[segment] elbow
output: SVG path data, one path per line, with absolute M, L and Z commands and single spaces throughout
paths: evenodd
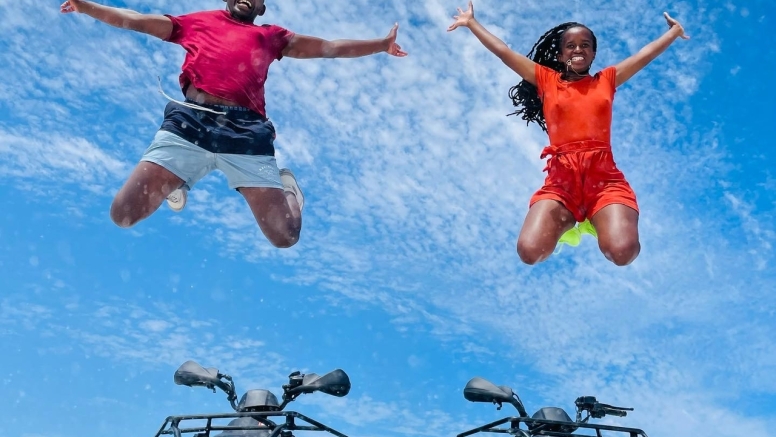
M 138 31 L 144 31 L 144 24 L 143 20 L 139 19 L 139 13 L 137 16 L 130 14 L 122 14 L 118 19 L 117 25 L 122 28 L 129 30 Z
M 511 57 L 512 52 L 509 48 L 509 47 L 504 44 L 501 44 L 493 48 L 493 52 L 500 60 L 505 61 Z
M 321 45 L 320 50 L 319 57 L 324 58 L 335 58 L 340 56 L 337 44 L 333 42 L 329 41 L 324 41 Z
M 509 58 L 506 53 L 499 52 L 495 52 L 496 55 L 503 63 L 508 65 L 509 63 Z

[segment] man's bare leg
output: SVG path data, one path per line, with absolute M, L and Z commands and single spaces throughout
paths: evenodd
M 123 228 L 127 228 L 148 217 L 155 212 L 171 192 L 183 185 L 184 181 L 170 171 L 155 163 L 141 161 L 136 167 L 124 185 L 119 191 L 113 201 L 110 211 L 110 216 L 114 223 Z

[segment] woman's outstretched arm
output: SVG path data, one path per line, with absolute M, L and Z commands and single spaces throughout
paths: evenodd
M 637 73 L 663 52 L 678 38 L 689 39 L 689 37 L 684 34 L 684 30 L 680 23 L 671 17 L 666 12 L 664 15 L 670 29 L 657 39 L 644 47 L 640 51 L 617 64 L 616 69 L 615 86 L 618 87 L 624 83 Z
M 523 55 L 513 51 L 501 40 L 486 29 L 474 18 L 473 3 L 469 1 L 467 10 L 463 11 L 458 7 L 458 15 L 454 15 L 455 22 L 449 26 L 448 31 L 452 31 L 459 27 L 467 27 L 479 40 L 485 47 L 501 59 L 503 63 L 513 70 L 525 80 L 533 85 L 536 85 L 535 68 L 535 62 Z

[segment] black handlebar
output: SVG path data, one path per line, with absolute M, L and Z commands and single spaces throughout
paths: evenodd
M 217 375 L 218 380 L 215 384 L 223 391 L 227 394 L 227 399 L 230 403 L 233 409 L 236 411 L 238 410 L 236 402 L 238 398 L 236 392 L 236 388 L 232 377 L 226 374 L 218 372 Z M 213 388 L 214 393 L 216 388 Z
M 627 415 L 627 411 L 626 411 L 619 409 L 609 408 L 603 407 L 601 408 L 602 412 L 606 415 L 609 415 L 621 417 L 625 417 Z
M 622 417 L 626 416 L 628 411 L 633 411 L 633 408 L 618 407 L 598 402 L 596 398 L 592 396 L 585 396 L 577 398 L 575 402 L 577 409 L 577 421 L 581 421 L 581 415 L 582 411 L 588 411 L 588 416 L 582 421 L 586 421 L 589 417 L 598 418 L 602 418 L 607 415 Z

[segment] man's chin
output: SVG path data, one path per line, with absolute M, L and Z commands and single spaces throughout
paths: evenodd
M 248 12 L 248 13 L 233 9 L 233 10 L 230 11 L 232 16 L 236 19 L 243 21 L 251 21 L 255 19 L 255 15 L 252 13 Z

